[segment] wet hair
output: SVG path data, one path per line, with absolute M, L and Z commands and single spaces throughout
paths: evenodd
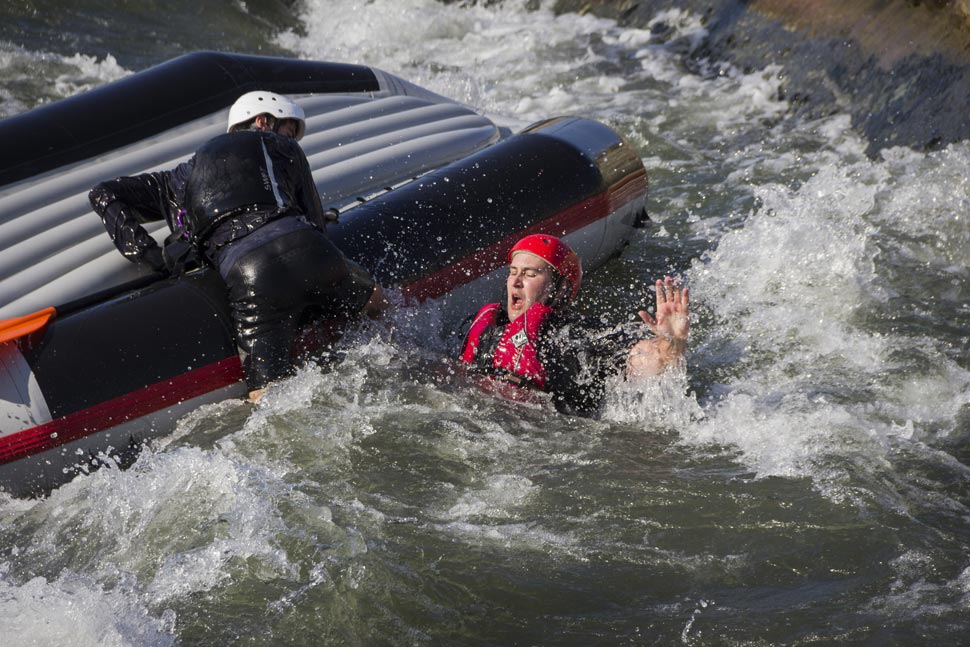
M 230 128 L 228 132 L 235 132 L 245 130 L 251 130 L 255 129 L 255 120 L 261 116 L 265 115 L 275 120 L 273 116 L 268 113 L 263 113 L 254 116 L 246 121 L 235 124 Z

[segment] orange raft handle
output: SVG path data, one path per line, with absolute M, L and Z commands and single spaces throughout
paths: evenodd
M 15 340 L 42 329 L 48 324 L 50 320 L 56 316 L 56 309 L 52 306 L 33 313 L 19 317 L 0 321 L 0 344 Z

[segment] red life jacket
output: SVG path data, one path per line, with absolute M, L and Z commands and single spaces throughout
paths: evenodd
M 544 390 L 547 382 L 546 372 L 538 356 L 536 345 L 543 325 L 553 312 L 553 308 L 537 302 L 514 321 L 505 325 L 501 336 L 494 348 L 480 349 L 484 351 L 489 351 L 492 356 L 492 368 L 516 384 L 527 383 Z M 479 348 L 483 335 L 487 329 L 496 325 L 501 309 L 501 303 L 492 303 L 484 306 L 476 316 L 470 328 L 461 357 L 462 362 L 473 363 L 481 353 Z

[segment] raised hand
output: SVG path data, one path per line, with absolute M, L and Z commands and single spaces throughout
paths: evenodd
M 656 281 L 656 319 L 643 309 L 637 313 L 656 338 L 638 341 L 631 349 L 627 364 L 627 376 L 633 378 L 662 374 L 667 368 L 680 362 L 685 352 L 689 329 L 689 289 L 669 277 Z
M 638 314 L 650 330 L 659 337 L 672 341 L 686 342 L 689 332 L 689 288 L 680 286 L 679 281 L 675 281 L 668 276 L 661 280 L 656 280 L 656 319 L 644 310 L 640 310 Z

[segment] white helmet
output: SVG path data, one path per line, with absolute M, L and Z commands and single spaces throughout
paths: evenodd
M 261 114 L 268 114 L 278 119 L 294 119 L 299 122 L 295 139 L 299 141 L 305 133 L 305 112 L 300 106 L 290 99 L 281 95 L 265 91 L 254 91 L 241 95 L 231 107 L 229 113 L 227 132 L 231 131 L 234 126 L 247 122 Z

